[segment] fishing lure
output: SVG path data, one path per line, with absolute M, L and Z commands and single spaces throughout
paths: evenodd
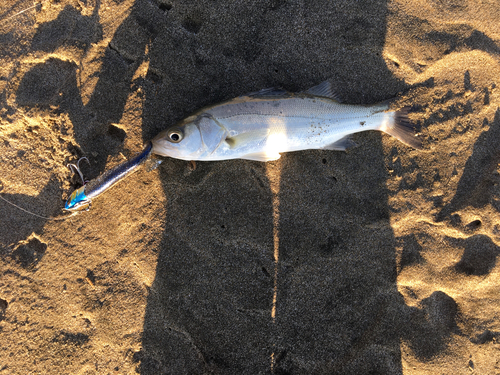
M 110 188 L 130 174 L 138 169 L 138 167 L 146 162 L 151 155 L 153 146 L 151 141 L 148 141 L 141 153 L 140 153 L 131 159 L 119 164 L 113 168 L 105 172 L 97 178 L 87 182 L 84 181 L 78 164 L 77 166 L 72 165 L 80 175 L 83 182 L 83 186 L 73 192 L 70 196 L 65 205 L 65 210 L 72 211 L 87 210 L 91 208 L 91 201 L 105 191 Z

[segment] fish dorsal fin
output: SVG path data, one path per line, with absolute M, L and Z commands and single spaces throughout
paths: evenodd
M 241 156 L 241 159 L 249 160 L 258 161 L 264 162 L 277 160 L 279 159 L 281 155 L 277 152 L 273 153 L 265 152 L 259 152 L 257 153 L 253 153 Z
M 331 144 L 324 147 L 321 149 L 327 150 L 344 151 L 349 148 L 353 147 L 357 144 L 352 140 L 352 135 L 348 135 Z
M 284 90 L 279 88 L 273 88 L 268 88 L 253 92 L 242 96 L 255 97 L 278 96 L 282 96 L 287 95 L 287 91 Z
M 342 101 L 340 97 L 335 91 L 331 82 L 327 80 L 305 91 L 305 93 L 310 95 L 326 97 L 335 100 L 339 102 L 343 102 Z
M 257 129 L 259 130 L 250 131 L 239 134 L 234 136 L 230 136 L 226 137 L 225 142 L 228 146 L 228 147 L 232 149 L 244 147 L 251 142 L 257 142 L 264 139 L 268 137 L 270 129 Z

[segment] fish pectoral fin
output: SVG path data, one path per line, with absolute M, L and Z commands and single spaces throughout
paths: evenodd
M 344 151 L 349 148 L 356 146 L 356 143 L 352 140 L 352 136 L 351 135 L 347 135 L 331 144 L 321 148 L 321 149 L 328 150 Z
M 243 147 L 251 142 L 257 142 L 264 139 L 268 137 L 269 133 L 269 129 L 259 129 L 261 130 L 251 131 L 246 132 L 233 136 L 229 136 L 225 138 L 225 142 L 231 150 L 239 147 Z
M 305 93 L 310 95 L 326 97 L 335 100 L 340 103 L 343 102 L 341 98 L 335 90 L 331 82 L 332 81 L 327 80 L 305 91 Z
M 225 142 L 229 148 L 233 149 L 244 148 L 248 146 L 250 150 L 256 145 L 266 141 L 270 135 L 270 129 L 261 129 L 257 130 L 254 130 L 239 134 L 225 139 Z M 242 159 L 257 161 L 270 161 L 279 159 L 281 155 L 276 151 L 272 150 L 264 151 L 246 154 L 240 157 Z
M 278 153 L 260 152 L 256 153 L 253 153 L 241 156 L 241 159 L 257 161 L 261 161 L 264 162 L 277 160 L 282 156 Z

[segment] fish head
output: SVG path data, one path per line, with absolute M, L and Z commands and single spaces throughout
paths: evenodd
M 164 156 L 187 160 L 193 160 L 198 154 L 202 152 L 204 147 L 201 135 L 200 130 L 195 121 L 194 116 L 191 116 L 179 123 L 161 132 L 152 140 L 153 146 L 153 153 Z
M 207 114 L 190 116 L 178 124 L 160 133 L 152 140 L 153 146 L 153 153 L 174 158 L 186 160 L 202 160 L 204 156 L 211 154 L 222 142 L 226 136 L 226 132 L 224 128 L 219 125 L 217 121 Z

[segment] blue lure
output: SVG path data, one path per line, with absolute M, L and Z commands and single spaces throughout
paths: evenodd
M 149 159 L 152 151 L 152 142 L 147 142 L 143 151 L 131 159 L 124 162 L 105 172 L 97 178 L 86 183 L 81 187 L 73 192 L 70 196 L 65 205 L 65 210 L 74 211 L 90 209 L 92 200 L 136 170 L 142 164 Z M 82 174 L 77 167 L 75 167 L 80 175 Z

